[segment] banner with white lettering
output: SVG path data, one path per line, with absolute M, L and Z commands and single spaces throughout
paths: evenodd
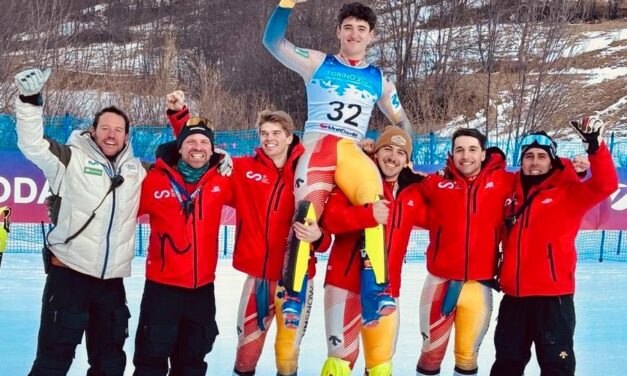
M 49 222 L 45 199 L 50 194 L 48 183 L 40 169 L 24 157 L 20 151 L 0 151 L 0 206 L 10 206 L 12 210 L 12 222 Z M 229 207 L 223 209 L 221 222 L 225 225 L 235 225 L 235 210 Z M 146 223 L 147 218 L 142 217 L 140 222 Z
M 49 222 L 46 208 L 44 202 L 49 193 L 49 186 L 41 171 L 18 151 L 0 151 L 0 206 L 11 206 L 13 210 L 12 218 L 13 222 Z M 582 223 L 582 229 L 627 230 L 627 168 L 617 168 L 620 183 L 619 189 L 603 202 L 588 212 Z M 235 225 L 235 210 L 229 207 L 224 207 L 222 214 L 221 222 L 225 225 Z M 432 166 L 416 166 L 416 170 L 427 171 L 433 170 Z M 141 222 L 145 222 L 145 218 L 141 218 Z

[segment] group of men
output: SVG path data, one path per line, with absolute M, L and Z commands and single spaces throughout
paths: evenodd
M 330 250 L 324 289 L 327 356 L 320 375 L 349 376 L 358 357 L 361 334 L 368 376 L 390 376 L 400 320 L 398 305 L 402 266 L 412 229 L 417 225 L 430 231 L 426 257 L 427 275 L 420 300 L 421 351 L 416 375 L 438 375 L 451 332 L 455 325 L 455 375 L 476 375 L 478 351 L 488 326 L 492 309 L 492 290 L 501 288 L 505 294 L 499 310 L 495 337 L 496 359 L 490 375 L 522 375 L 534 342 L 538 361 L 545 375 L 573 375 L 575 237 L 584 213 L 616 189 L 617 177 L 608 149 L 602 139 L 603 123 L 594 116 L 570 123 L 586 143 L 592 177 L 581 178 L 570 161 L 557 157 L 555 141 L 541 131 L 521 139 L 521 170 L 516 173 L 506 171 L 505 155 L 498 149 L 486 147 L 486 136 L 474 129 L 461 129 L 452 134 L 450 158 L 442 172 L 425 176 L 412 171 L 412 128 L 393 85 L 377 67 L 366 62 L 366 48 L 374 36 L 376 17 L 372 9 L 357 2 L 344 5 L 338 15 L 339 54 L 331 55 L 295 46 L 285 39 L 289 16 L 298 1 L 282 0 L 268 22 L 263 42 L 273 56 L 303 77 L 307 88 L 308 112 L 302 142 L 295 133 L 292 118 L 283 111 L 261 111 L 256 122 L 260 145 L 251 156 L 232 158 L 215 148 L 214 127 L 209 119 L 192 117 L 180 90 L 166 97 L 167 114 L 176 140 L 158 147 L 156 163 L 149 165 L 134 158 L 129 139 L 129 120 L 121 110 L 111 106 L 99 112 L 89 130 L 73 132 L 65 146 L 43 136 L 42 89 L 51 71 L 30 69 L 15 75 L 20 94 L 16 102 L 18 146 L 46 175 L 55 199 L 51 201 L 51 218 L 56 225 L 46 237 L 47 270 L 36 356 L 30 375 L 66 375 L 77 347 L 86 332 L 90 376 L 122 375 L 127 361 L 122 347 L 128 335 L 128 311 L 122 278 L 130 275 L 137 215 L 148 214 L 151 231 L 146 261 L 146 279 L 135 340 L 134 375 L 206 375 L 206 358 L 218 334 L 214 286 L 221 207 L 234 206 L 237 216 L 233 266 L 246 275 L 237 316 L 238 343 L 233 375 L 254 375 L 270 324 L 276 316 L 275 352 L 277 376 L 297 375 L 300 344 L 311 312 L 316 251 Z M 375 103 L 391 121 L 376 141 L 364 140 Z

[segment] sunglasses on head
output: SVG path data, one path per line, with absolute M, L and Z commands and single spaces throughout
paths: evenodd
M 212 122 L 209 119 L 200 117 L 190 117 L 186 123 L 186 126 L 197 126 L 201 125 L 213 131 L 214 130 L 214 126 Z

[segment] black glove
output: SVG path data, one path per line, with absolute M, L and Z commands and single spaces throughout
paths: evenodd
M 570 125 L 577 133 L 581 137 L 584 144 L 584 147 L 589 154 L 595 153 L 598 149 L 603 139 L 602 137 L 605 127 L 603 121 L 598 116 L 594 115 L 585 117 L 580 120 L 571 120 Z

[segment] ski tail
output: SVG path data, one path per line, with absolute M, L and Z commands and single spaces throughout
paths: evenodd
M 311 248 L 310 243 L 298 240 L 294 235 L 292 230 L 288 240 L 288 247 L 286 255 L 286 260 L 283 273 L 284 284 L 287 289 L 296 292 L 300 292 L 302 288 L 302 282 L 304 277 L 307 272 Z M 294 222 L 307 223 L 305 219 L 310 219 L 316 222 L 316 217 L 314 208 L 311 202 L 303 200 L 298 203 L 294 219 Z

